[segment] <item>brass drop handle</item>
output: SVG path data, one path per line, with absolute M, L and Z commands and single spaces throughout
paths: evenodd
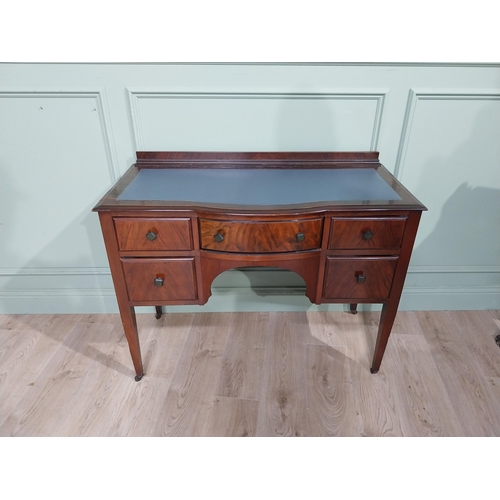
M 157 234 L 153 231 L 149 231 L 146 235 L 146 237 L 149 241 L 153 241 L 157 238 Z
M 357 275 L 356 277 L 356 281 L 359 283 L 364 283 L 366 281 L 366 277 L 365 275 L 361 273 L 362 274 Z
M 305 237 L 304 233 L 299 232 L 298 234 L 297 232 L 296 239 L 298 242 L 303 241 L 304 241 Z
M 218 233 L 214 235 L 214 240 L 218 243 L 222 242 L 224 240 L 224 236 L 222 234 Z
M 367 241 L 371 239 L 374 235 L 370 230 L 367 230 L 367 231 L 363 233 L 363 239 L 367 240 Z
M 159 287 L 163 286 L 164 282 L 163 278 L 159 277 L 156 277 L 154 280 L 154 285 Z

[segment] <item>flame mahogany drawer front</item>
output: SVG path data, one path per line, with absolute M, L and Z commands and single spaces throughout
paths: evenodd
M 191 218 L 136 218 L 116 217 L 114 221 L 120 251 L 149 251 L 162 250 L 167 251 L 190 250 L 193 248 L 193 241 L 191 231 Z
M 231 221 L 200 219 L 201 248 L 226 252 L 249 253 L 269 253 L 290 252 L 317 249 L 321 248 L 321 242 L 323 222 L 322 218 L 313 219 L 286 221 L 272 221 L 268 222 L 258 221 Z
M 196 287 L 194 258 L 175 258 L 170 259 L 154 258 L 123 258 L 122 263 L 129 298 L 130 302 L 154 302 L 155 304 L 188 301 L 196 300 L 198 296 Z
M 333 218 L 329 244 L 329 249 L 333 250 L 336 249 L 373 250 L 377 249 L 398 250 L 401 246 L 406 221 L 406 217 L 397 217 L 393 218 Z
M 398 258 L 394 257 L 328 257 L 326 263 L 324 289 L 323 298 L 340 299 L 361 299 L 382 300 L 388 299 Z

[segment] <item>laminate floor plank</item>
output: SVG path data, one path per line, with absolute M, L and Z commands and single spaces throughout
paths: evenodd
M 267 313 L 233 313 L 231 316 L 229 330 L 222 358 L 222 364 L 216 392 L 216 396 L 256 400 L 259 396 L 264 356 L 268 317 Z
M 331 347 L 346 347 L 347 341 L 344 332 L 344 321 L 348 321 L 347 314 L 340 312 L 306 312 L 309 331 L 309 335 L 307 339 L 308 345 L 327 345 Z M 350 321 L 354 316 L 352 314 Z
M 500 333 L 490 315 L 482 311 L 458 311 L 452 315 L 457 318 L 456 324 L 460 331 L 466 343 L 477 362 L 484 376 L 489 377 L 500 377 L 500 349 L 495 342 L 495 336 Z
M 5 314 L 0 316 L 0 329 L 16 329 L 16 325 L 24 320 L 29 319 L 36 315 L 27 315 L 29 314 L 21 315 L 11 315 Z M 51 315 L 44 315 L 48 317 Z
M 83 383 L 79 390 L 79 396 L 72 406 L 70 412 L 71 418 L 66 419 L 65 435 L 80 436 L 92 436 L 121 435 L 124 426 L 128 430 L 131 425 L 131 417 L 135 411 L 124 411 L 124 405 L 132 399 L 129 394 L 132 386 L 131 382 L 135 374 L 130 365 L 130 356 L 127 342 L 118 315 L 85 315 L 81 321 L 111 326 L 111 330 L 106 339 L 102 338 L 88 343 L 86 355 L 94 358 L 95 362 L 88 369 L 93 374 L 89 383 Z M 142 328 L 140 337 L 142 345 L 149 334 L 148 324 L 149 315 L 140 315 L 138 322 Z M 93 401 L 93 405 L 88 404 L 89 397 Z M 120 429 L 121 421 L 125 422 Z
M 127 344 L 123 334 L 121 323 L 110 324 L 93 322 L 89 330 L 88 343 L 82 348 L 82 355 L 92 362 L 83 364 L 87 371 L 86 376 L 82 378 L 68 404 L 59 406 L 59 411 L 64 413 L 64 418 L 59 418 L 58 434 L 62 436 L 93 437 L 112 435 L 114 417 L 123 405 L 119 401 L 124 401 L 134 372 L 125 368 L 130 357 Z M 69 366 L 70 370 L 75 370 L 75 364 L 79 361 L 76 357 Z M 64 389 L 68 386 L 68 381 L 64 382 Z
M 95 381 L 92 396 L 92 405 L 87 404 L 80 417 L 76 423 L 77 427 L 73 435 L 80 436 L 128 436 L 137 426 L 139 421 L 143 422 L 152 418 L 148 405 L 152 399 L 145 396 L 141 397 L 141 392 L 149 394 L 149 388 L 155 382 L 149 382 L 143 390 L 141 383 L 150 377 L 144 377 L 140 383 L 136 383 L 134 379 L 135 373 L 132 366 L 128 344 L 118 315 L 117 320 L 109 336 L 109 343 L 106 349 L 101 349 L 104 356 L 100 356 L 100 362 L 92 375 Z M 150 352 L 148 348 L 151 332 L 151 319 L 155 316 L 140 314 L 137 320 L 140 331 L 140 342 L 143 351 Z M 164 359 L 164 363 L 172 363 L 173 355 Z M 144 361 L 145 371 L 151 368 L 147 363 L 148 359 Z M 149 436 L 150 429 L 146 429 L 144 436 Z M 163 330 L 164 335 L 168 336 L 168 330 Z M 172 317 L 173 322 L 179 319 Z
M 91 323 L 107 324 L 115 326 L 116 324 L 121 322 L 119 314 L 82 314 L 80 318 L 80 322 Z M 146 314 L 140 314 L 138 318 L 149 316 Z
M 308 312 L 166 314 L 158 321 L 152 313 L 137 315 L 145 375 L 137 384 L 119 315 L 4 315 L 0 320 L 0 436 L 500 436 L 500 382 L 496 363 L 500 349 L 492 340 L 500 326 L 500 311 L 439 311 L 398 313 L 379 374 L 369 373 L 380 313 Z
M 164 402 L 156 420 L 153 435 L 162 436 L 198 436 L 205 435 L 208 431 L 209 416 L 211 409 L 222 360 L 222 354 L 229 328 L 230 320 L 230 315 L 217 313 L 196 314 Z
M 9 415 L 1 430 L 9 430 L 9 435 L 18 436 L 51 436 L 55 434 L 64 436 L 64 430 L 74 401 L 78 399 L 78 393 L 85 385 L 85 379 L 90 373 L 89 366 L 95 361 L 83 352 L 90 341 L 96 338 L 101 339 L 109 333 L 111 326 L 78 322 L 71 331 L 71 335 L 58 349 L 50 361 L 51 369 L 46 368 L 35 380 L 31 389 L 18 403 L 16 407 Z
M 146 435 L 149 431 L 157 426 L 158 417 L 163 415 L 162 411 L 172 379 L 184 348 L 195 317 L 195 314 L 165 314 L 158 321 L 153 315 L 149 315 L 144 319 L 141 314 L 138 321 L 139 332 L 145 331 L 144 339 L 142 346 L 145 375 L 141 381 L 132 388 L 127 399 L 127 404 L 122 410 L 124 415 L 132 414 L 136 417 L 130 422 L 122 421 L 122 425 L 117 427 L 117 435 L 140 436 Z M 143 407 L 149 409 L 146 413 L 142 411 Z
M 86 385 L 81 396 L 74 404 L 71 410 L 74 418 L 67 420 L 66 435 L 80 437 L 96 437 L 119 436 L 117 423 L 124 419 L 130 418 L 130 414 L 124 414 L 123 408 L 129 399 L 129 393 L 134 374 L 131 367 L 127 369 L 127 364 L 130 364 L 130 356 L 128 346 L 121 323 L 117 322 L 113 327 L 108 336 L 108 344 L 105 348 L 101 343 L 99 350 L 104 357 L 98 358 L 89 368 L 92 375 L 92 382 Z
M 417 315 L 412 311 L 399 311 L 396 316 L 391 334 L 412 335 L 423 335 L 419 321 Z
M 0 326 L 0 360 L 5 362 L 9 354 L 12 350 L 16 350 L 19 344 L 26 341 L 27 336 L 31 335 L 38 336 L 52 319 L 52 315 L 23 315 L 21 316 L 14 316 L 4 322 L 4 325 Z
M 7 377 L 13 373 L 18 365 L 23 363 L 25 357 L 29 355 L 34 350 L 37 343 L 40 339 L 42 335 L 42 328 L 30 328 L 28 324 L 21 329 L 14 328 L 4 329 L 0 329 L 0 336 L 2 340 L 0 347 L 0 388 Z
M 69 332 L 76 327 L 82 316 L 77 315 L 48 315 L 44 319 L 38 316 L 30 318 L 26 315 L 14 316 L 17 338 L 12 347 L 8 359 L 2 361 L 0 379 L 0 424 L 3 436 L 4 424 L 11 412 L 17 408 L 19 403 L 25 396 L 36 394 L 44 383 L 47 375 L 53 372 L 54 368 L 51 361 L 67 339 Z M 40 321 L 40 330 L 32 325 L 36 320 Z
M 376 333 L 378 325 L 374 318 L 373 313 L 366 313 L 354 315 L 343 312 L 308 312 L 307 316 L 310 333 L 308 344 L 327 345 L 331 347 L 346 347 L 345 355 L 354 361 L 362 364 L 367 369 L 369 369 L 375 343 Z
M 369 372 L 372 363 L 379 323 L 380 313 L 376 312 L 364 312 L 366 313 L 354 315 L 347 313 L 345 319 L 341 320 L 343 334 L 346 339 L 347 355 L 351 360 L 359 364 Z
M 207 436 L 212 437 L 254 437 L 256 434 L 256 430 L 259 402 L 255 400 L 227 397 L 215 396 L 209 418 L 209 422 Z
M 500 408 L 491 388 L 484 376 L 478 363 L 467 345 L 458 325 L 458 315 L 448 311 L 436 311 L 432 313 L 426 312 L 416 313 L 433 357 L 463 430 L 463 436 L 494 436 L 500 434 Z
M 392 387 L 388 384 L 385 371 L 381 370 L 376 376 L 372 375 L 369 370 L 377 333 L 379 314 L 370 312 L 354 315 L 342 312 L 313 312 L 308 314 L 308 318 L 311 335 L 310 343 L 328 346 L 339 351 L 348 359 L 352 382 L 352 388 L 355 408 L 346 416 L 357 423 L 355 435 L 364 436 L 402 436 L 402 431 L 394 401 Z
M 360 435 L 362 426 L 359 414 L 357 414 L 350 368 L 349 359 L 345 354 L 346 348 L 315 345 L 306 345 L 307 356 L 306 379 L 307 385 L 306 396 L 307 412 L 306 410 L 307 420 L 306 435 L 315 437 L 334 436 L 353 436 Z
M 400 419 L 400 413 L 396 406 L 394 390 L 392 380 L 388 379 L 388 371 L 392 371 L 393 367 L 381 369 L 375 376 L 369 372 L 365 364 L 350 359 L 350 364 L 355 402 L 356 414 L 361 418 L 361 425 L 360 436 L 377 437 L 386 437 L 403 436 L 403 431 Z M 392 339 L 386 350 L 387 357 L 393 349 Z
M 489 310 L 484 312 L 486 313 L 492 317 L 494 319 L 500 321 L 500 310 Z M 498 325 L 498 322 L 497 323 Z
M 309 332 L 306 314 L 301 312 L 284 313 L 280 312 L 270 312 L 269 316 L 263 376 L 257 425 L 257 435 L 262 436 L 306 436 L 306 386 L 307 357 L 306 348 Z
M 500 403 L 500 378 L 488 377 L 487 376 L 487 381 L 491 388 L 493 393 L 495 396 L 498 402 Z M 500 436 L 500 432 L 496 435 Z
M 357 414 L 359 414 L 362 422 L 362 428 L 359 435 L 369 437 L 399 437 L 404 435 L 401 422 L 401 416 L 396 405 L 395 399 L 392 389 L 392 385 L 387 381 L 385 373 L 379 372 L 380 377 L 374 378 L 369 375 L 373 375 L 358 365 L 350 366 L 354 379 L 353 385 L 355 396 Z
M 390 371 L 387 376 L 394 395 L 395 405 L 401 426 L 403 436 L 422 437 L 461 436 L 463 432 L 460 424 L 436 365 L 433 359 L 428 345 L 423 335 L 396 334 L 392 336 L 390 345 L 387 349 L 385 363 L 390 365 Z

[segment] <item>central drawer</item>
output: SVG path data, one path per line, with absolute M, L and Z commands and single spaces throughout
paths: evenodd
M 202 249 L 241 253 L 271 253 L 300 251 L 320 248 L 322 235 L 323 219 L 315 219 L 284 221 L 228 221 L 205 219 L 200 219 L 200 227 L 201 245 Z

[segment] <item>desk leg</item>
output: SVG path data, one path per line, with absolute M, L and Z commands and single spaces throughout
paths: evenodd
M 380 320 L 374 355 L 371 369 L 371 373 L 378 373 L 392 328 L 397 313 L 402 291 L 413 247 L 421 215 L 421 212 L 411 212 L 408 217 L 403 238 L 400 255 L 396 267 L 389 301 L 383 305 Z
M 357 314 L 357 303 L 351 303 L 350 306 L 350 312 L 353 314 Z
M 372 365 L 370 371 L 373 375 L 379 371 L 382 360 L 397 312 L 398 308 L 399 300 L 384 304 L 381 313 L 378 332 L 374 354 Z
M 135 379 L 137 382 L 141 380 L 143 376 L 143 369 L 141 352 L 136 319 L 134 307 L 126 305 L 122 307 L 119 303 L 120 314 L 124 331 L 127 339 L 132 360 L 136 374 Z
M 136 374 L 135 380 L 138 381 L 144 376 L 138 332 L 134 307 L 129 305 L 127 289 L 120 259 L 119 250 L 113 222 L 111 214 L 106 212 L 101 212 L 99 215 L 105 244 L 116 294 L 121 319 L 124 331 L 128 342 L 131 355 Z

